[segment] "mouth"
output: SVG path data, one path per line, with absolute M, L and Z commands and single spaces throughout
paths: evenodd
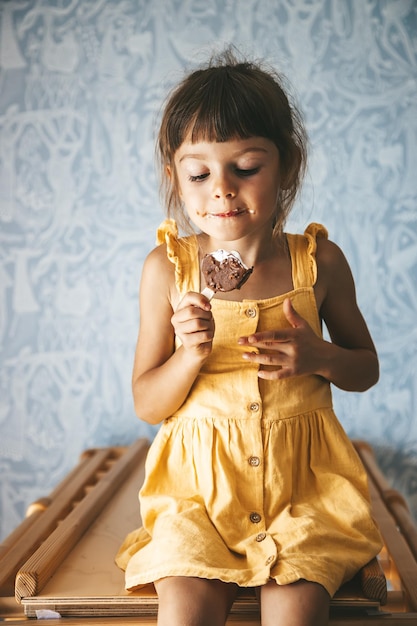
M 232 209 L 228 211 L 222 212 L 207 212 L 203 214 L 203 217 L 210 219 L 213 218 L 232 218 L 247 214 L 253 214 L 254 210 L 246 208 L 239 208 L 235 209 Z

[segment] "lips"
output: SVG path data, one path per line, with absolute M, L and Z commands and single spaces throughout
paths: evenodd
M 236 208 L 238 209 L 233 209 L 225 212 L 221 212 L 211 213 L 207 212 L 204 217 L 211 218 L 229 218 L 236 217 L 243 214 L 249 213 L 253 213 L 253 211 L 249 209 L 243 208 Z

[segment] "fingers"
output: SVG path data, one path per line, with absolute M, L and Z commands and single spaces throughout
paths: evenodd
M 204 348 L 204 354 L 211 349 L 211 345 L 214 335 L 214 320 L 211 310 L 211 306 L 207 298 L 195 292 L 189 292 L 183 297 L 171 319 L 172 324 L 176 335 L 180 340 L 186 350 L 198 351 L 201 355 L 201 349 Z
M 290 298 L 285 298 L 283 305 L 283 311 L 285 316 L 287 320 L 293 328 L 296 328 L 304 325 L 305 321 L 296 311 L 293 307 L 292 303 Z
M 286 360 L 285 355 L 281 353 L 277 352 L 270 353 L 250 352 L 245 352 L 242 356 L 245 360 L 251 362 L 256 363 L 262 366 L 279 367 L 283 367 Z
M 296 376 L 301 374 L 296 363 L 292 357 L 284 353 L 269 353 L 245 352 L 242 356 L 245 361 L 250 362 L 259 366 L 258 373 L 258 377 L 267 380 L 280 380 L 291 377 Z
M 269 348 L 278 349 L 276 344 L 290 342 L 293 338 L 293 330 L 290 328 L 286 329 L 266 331 L 247 336 L 238 338 L 238 344 L 243 346 L 246 345 L 252 347 L 262 348 L 266 349 Z
M 188 306 L 190 307 L 185 307 L 175 312 L 171 319 L 171 322 L 177 334 L 199 332 L 212 329 L 214 323 L 211 311 L 206 311 L 194 306 Z
M 188 292 L 181 301 L 171 319 L 171 321 L 177 334 L 186 333 L 186 334 L 205 331 L 209 331 L 213 329 L 213 319 L 210 302 L 205 297 L 200 294 L 193 292 Z
M 211 306 L 210 302 L 207 297 L 200 293 L 194 292 L 188 292 L 183 298 L 178 305 L 176 311 L 178 311 L 189 306 L 194 306 L 206 311 L 211 311 Z
M 283 305 L 283 311 L 286 318 L 290 325 L 289 327 L 259 333 L 255 333 L 246 337 L 240 337 L 238 341 L 239 345 L 246 345 L 256 347 L 260 349 L 278 349 L 276 344 L 291 342 L 301 336 L 300 331 L 308 330 L 309 326 L 305 319 L 297 313 L 292 304 L 290 298 L 285 298 Z
M 282 379 L 312 371 L 313 367 L 311 353 L 317 339 L 308 323 L 293 307 L 290 299 L 286 298 L 283 304 L 283 312 L 288 323 L 287 327 L 252 334 L 238 339 L 238 344 L 249 349 L 241 355 L 246 361 L 259 365 L 258 377 L 266 379 Z
M 279 368 L 274 370 L 260 369 L 258 372 L 258 377 L 267 380 L 283 380 L 294 376 L 295 374 L 288 368 Z

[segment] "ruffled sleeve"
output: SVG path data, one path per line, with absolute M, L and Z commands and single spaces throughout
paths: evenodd
M 156 241 L 157 245 L 165 244 L 169 261 L 175 265 L 175 284 L 181 296 L 190 291 L 198 291 L 200 274 L 199 270 L 197 237 L 193 236 L 182 238 L 178 237 L 178 228 L 174 219 L 167 219 L 158 227 Z
M 328 231 L 323 225 L 316 223 L 311 223 L 305 230 L 304 235 L 307 240 L 307 259 L 308 267 L 307 269 L 311 277 L 311 284 L 314 285 L 317 279 L 317 264 L 316 260 L 317 240 L 319 238 L 328 238 Z
M 179 261 L 177 253 L 178 243 L 178 229 L 175 220 L 171 219 L 166 219 L 157 229 L 156 241 L 157 245 L 166 244 L 167 248 L 167 254 L 168 258 L 175 266 L 177 268 Z
M 292 274 L 294 289 L 309 287 L 313 286 L 316 282 L 317 278 L 317 265 L 316 260 L 317 238 L 327 238 L 328 234 L 326 228 L 320 224 L 312 223 L 305 229 L 304 235 L 287 234 L 287 239 L 290 250 L 292 266 Z

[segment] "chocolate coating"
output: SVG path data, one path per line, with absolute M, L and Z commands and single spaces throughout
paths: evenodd
M 203 257 L 202 264 L 202 271 L 207 285 L 213 292 L 226 292 L 241 288 L 253 271 L 253 267 L 248 268 L 242 263 L 238 257 L 230 253 L 226 258 L 220 261 L 212 254 L 208 254 Z

